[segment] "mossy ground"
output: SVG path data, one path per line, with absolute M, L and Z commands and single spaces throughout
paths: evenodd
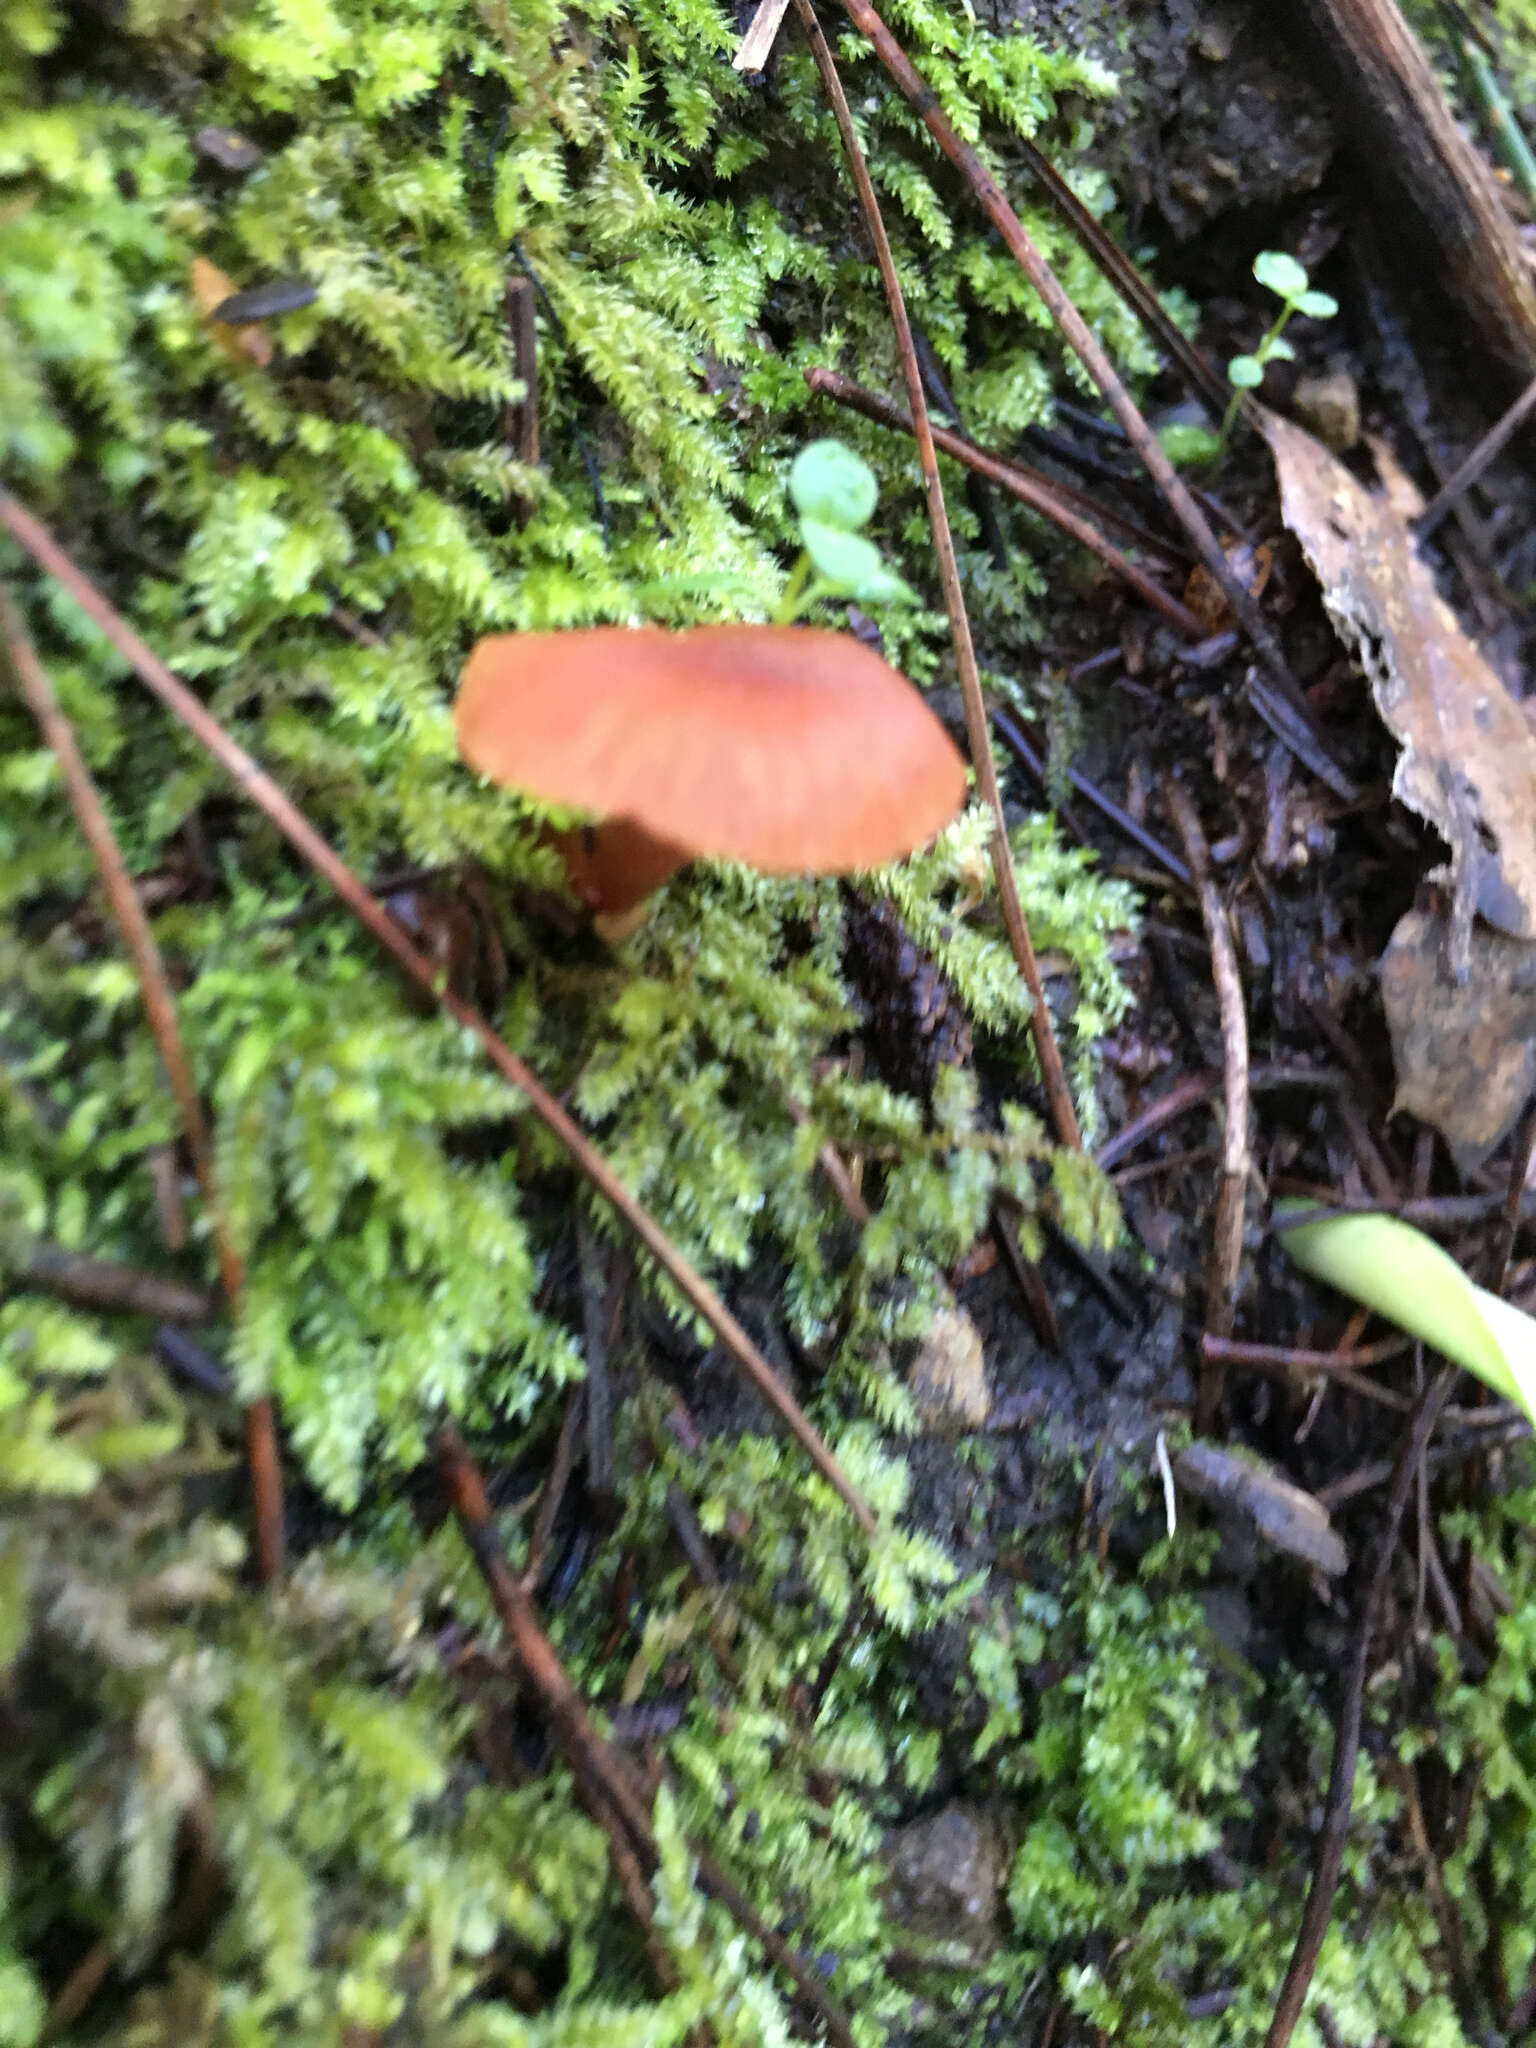
M 173 1385 L 137 1334 L 16 1290 L 0 1306 L 0 1728 L 0 2043 L 34 2042 L 47 2001 L 98 1939 L 117 1966 L 66 2038 L 130 2044 L 554 2044 L 778 2043 L 811 2024 L 751 1945 L 688 1884 L 688 1842 L 707 1844 L 854 2012 L 858 2040 L 1027 2038 L 1061 2000 L 1060 2043 L 1099 2027 L 1130 2048 L 1250 2038 L 1279 1973 L 1308 1835 L 1293 1819 L 1227 1883 L 1211 1858 L 1251 1834 L 1261 1724 L 1303 1811 L 1317 1783 L 1319 1719 L 1298 1680 L 1258 1681 L 1215 1651 L 1194 1598 L 1198 1545 L 1119 1575 L 1044 1543 L 1025 1591 L 972 1571 L 903 1517 L 912 1408 L 894 1366 L 1002 1191 L 1090 1231 L 1103 1191 L 1054 1157 L 1033 1114 L 1024 1001 L 984 896 L 981 819 L 966 816 L 918 861 L 875 882 L 951 978 L 983 1044 L 988 1087 L 950 1073 L 931 1104 L 852 1067 L 840 890 L 696 869 L 615 956 L 573 930 L 538 816 L 458 766 L 449 716 L 453 677 L 479 632 L 611 620 L 767 615 L 789 559 L 784 477 L 797 446 L 834 426 L 882 476 L 881 541 L 931 593 L 911 454 L 875 429 L 813 410 L 802 371 L 825 362 L 896 389 L 887 326 L 811 65 L 790 33 L 766 83 L 735 77 L 733 22 L 706 1 L 280 0 L 199 9 L 147 0 L 123 13 L 0 3 L 0 462 L 86 565 L 363 874 L 476 875 L 509 960 L 499 1027 L 588 1123 L 627 1182 L 711 1273 L 769 1290 L 773 1335 L 816 1373 L 815 1415 L 882 1519 L 870 1547 L 780 1439 L 675 1431 L 667 1386 L 698 1359 L 644 1270 L 618 1350 L 617 1517 L 558 1619 L 577 1683 L 606 1707 L 665 1701 L 657 1922 L 679 1983 L 658 1992 L 575 1793 L 477 1636 L 489 1619 L 460 1547 L 413 1477 L 435 1414 L 460 1414 L 516 1499 L 538 1473 L 583 1358 L 577 1188 L 550 1142 L 454 1031 L 413 1011 L 396 979 L 55 591 L 0 554 L 156 913 L 250 1282 L 224 1343 L 242 1390 L 273 1389 L 294 1460 L 328 1530 L 277 1595 L 242 1585 L 228 1414 Z M 0 1227 L 106 1256 L 163 1266 L 151 1168 L 176 1119 L 49 755 L 9 697 L 0 719 Z M 958 213 L 911 116 L 850 44 L 846 69 L 914 308 L 977 435 L 999 441 L 1039 417 L 1073 377 L 1004 252 Z M 1006 1940 L 987 1964 L 901 1977 L 880 1903 L 876 1849 L 886 1824 L 959 1788 L 997 1801 L 1013 1848 Z M 1342 2040 L 1454 2044 L 1428 1913 L 1388 1857 L 1392 1797 L 1366 1774 L 1341 1910 L 1318 1979 Z M 1093 205 L 1111 196 L 1082 153 L 1106 74 L 916 0 L 890 15 L 962 129 L 1010 186 L 1009 134 L 1042 131 Z M 1065 959 L 1075 1074 L 1122 1000 L 1108 945 L 1135 905 L 1032 820 L 1017 834 L 1035 939 Z M 953 491 L 982 658 L 1004 689 L 1030 674 L 1042 537 L 1007 513 L 1011 568 L 996 568 Z M 301 276 L 314 300 L 271 321 L 268 365 L 221 345 L 189 291 L 198 256 L 241 286 Z M 543 464 L 510 458 L 506 278 L 538 279 Z M 1059 273 L 1132 377 L 1153 366 L 1128 317 L 1050 221 L 1030 216 Z M 877 1222 L 854 1243 L 814 1163 L 824 1138 L 881 1162 Z M 944 681 L 942 617 L 931 608 L 882 618 L 889 653 L 920 682 Z M 725 1586 L 700 1590 L 669 1548 L 668 1487 L 692 1500 Z M 239 172 L 199 150 L 204 127 L 238 130 L 257 157 Z M 1468 1699 L 1467 1742 L 1514 1759 L 1519 1742 L 1478 1724 Z M 1224 2016 L 1191 2020 L 1188 1997 L 1229 1988 Z M 1520 1797 L 1512 1765 L 1488 1827 Z M 208 1278 L 205 1236 L 179 1265 Z

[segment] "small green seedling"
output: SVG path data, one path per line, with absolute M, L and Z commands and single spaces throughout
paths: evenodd
M 774 623 L 790 624 L 821 599 L 836 598 L 863 604 L 916 600 L 916 593 L 884 563 L 878 547 L 861 532 L 875 511 L 879 487 L 873 471 L 851 450 L 835 440 L 825 439 L 808 444 L 793 461 L 788 489 L 799 519 L 803 552 L 790 577 Z
M 1300 1268 L 1382 1315 L 1473 1374 L 1536 1421 L 1536 1319 L 1474 1284 L 1439 1245 L 1399 1219 L 1382 1213 L 1323 1217 L 1314 1222 L 1303 1221 L 1308 1204 L 1286 1203 L 1277 1210 L 1280 1241 Z
M 1292 316 L 1299 313 L 1315 319 L 1331 319 L 1338 311 L 1337 302 L 1328 294 L 1311 289 L 1306 269 L 1293 257 L 1283 251 L 1262 251 L 1253 262 L 1253 274 L 1258 282 L 1282 300 L 1279 314 L 1253 353 L 1232 357 L 1227 373 L 1234 390 L 1221 424 L 1220 439 L 1225 445 L 1245 391 L 1257 389 L 1263 380 L 1265 366 L 1272 360 L 1293 360 L 1294 350 L 1282 333 Z

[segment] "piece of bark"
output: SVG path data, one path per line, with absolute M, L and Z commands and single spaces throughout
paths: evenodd
M 1300 0 L 1302 12 L 1328 54 L 1339 88 L 1344 126 L 1371 178 L 1389 189 L 1395 208 L 1406 204 L 1428 246 L 1422 253 L 1421 274 L 1438 278 L 1450 303 L 1495 360 L 1520 379 L 1536 374 L 1536 289 L 1517 232 L 1490 168 L 1457 124 L 1425 52 L 1394 0 Z

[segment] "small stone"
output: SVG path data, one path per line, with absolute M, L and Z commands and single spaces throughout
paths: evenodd
M 1297 419 L 1331 450 L 1337 453 L 1347 452 L 1359 443 L 1361 428 L 1359 393 L 1354 378 L 1344 369 L 1336 369 L 1324 375 L 1305 378 L 1298 382 L 1292 400 L 1292 409 Z
M 959 1308 L 946 1307 L 938 1310 L 907 1374 L 907 1386 L 926 1424 L 943 1433 L 958 1433 L 983 1427 L 991 1411 L 981 1336 L 970 1316 Z
M 999 1827 L 983 1808 L 956 1800 L 935 1813 L 891 1831 L 882 1852 L 889 1872 L 884 1890 L 886 1907 L 895 1923 L 922 1944 L 960 1952 L 967 1961 L 984 1962 L 995 1950 L 999 1937 L 999 1899 L 1007 1872 L 1007 1851 Z

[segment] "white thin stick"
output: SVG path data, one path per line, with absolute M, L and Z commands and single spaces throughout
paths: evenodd
M 1156 1434 L 1154 1442 L 1154 1457 L 1161 1480 L 1164 1498 L 1167 1538 L 1171 1542 L 1176 1534 L 1177 1522 L 1175 1483 L 1164 1432 L 1160 1429 Z
M 764 68 L 789 4 L 789 0 L 759 0 L 759 4 L 732 62 L 732 68 L 741 73 L 759 72 Z

